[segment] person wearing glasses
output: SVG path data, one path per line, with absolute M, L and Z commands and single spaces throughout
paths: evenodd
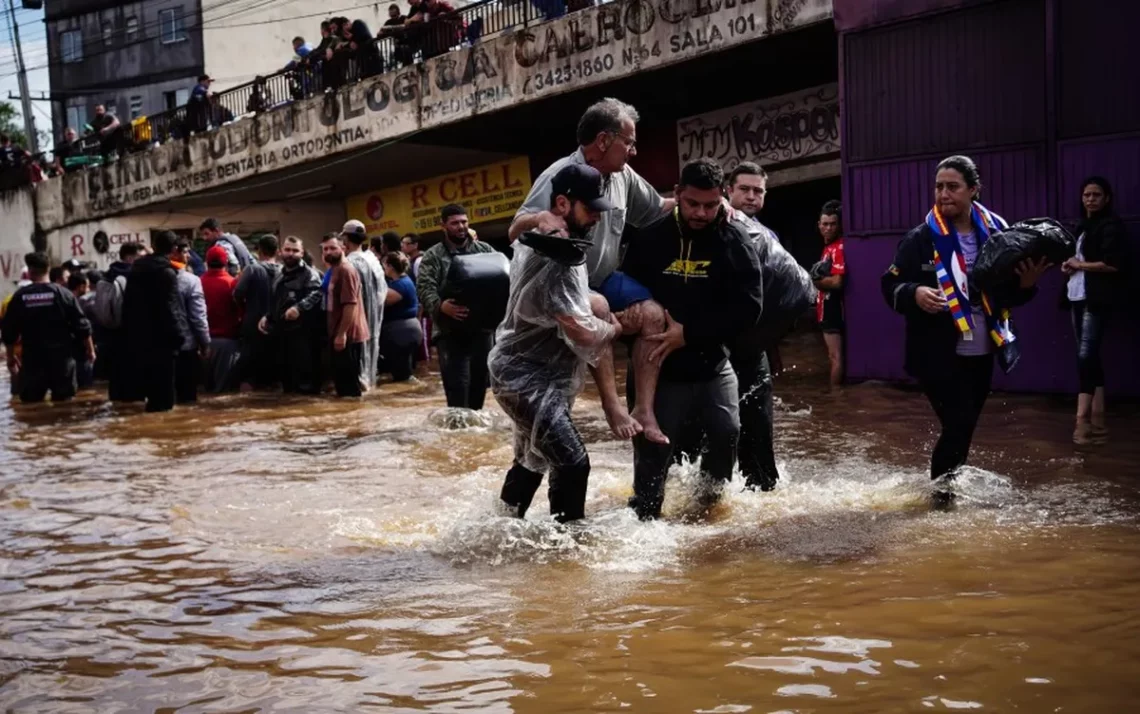
M 608 97 L 588 107 L 577 126 L 578 148 L 570 155 L 555 162 L 539 176 L 508 230 L 512 242 L 528 230 L 546 233 L 567 231 L 565 221 L 551 212 L 553 177 L 569 164 L 585 164 L 597 170 L 603 176 L 603 196 L 614 208 L 603 213 L 587 235 L 593 241 L 585 259 L 594 314 L 605 321 L 612 312 L 620 319 L 625 336 L 637 335 L 633 347 L 634 378 L 638 400 L 631 415 L 617 394 L 612 346 L 602 351 L 592 371 L 610 428 L 617 437 L 628 440 L 640 433 L 655 444 L 668 442 L 657 423 L 652 406 L 660 365 L 648 359 L 656 345 L 640 336 L 660 334 L 665 330 L 665 313 L 643 285 L 617 270 L 620 261 L 621 239 L 625 226 L 646 227 L 672 210 L 676 201 L 664 198 L 627 163 L 636 153 L 636 125 L 640 117 L 635 108 L 619 100 Z

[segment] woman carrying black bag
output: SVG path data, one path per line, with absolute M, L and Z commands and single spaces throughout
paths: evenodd
M 941 434 L 932 454 L 931 479 L 950 479 L 967 458 L 973 434 L 990 389 L 995 355 L 1006 373 L 1016 365 L 1019 348 L 1007 308 L 1025 303 L 1035 295 L 1037 279 L 1050 267 L 1046 260 L 1022 262 L 1017 268 L 1018 288 L 1005 306 L 992 305 L 989 296 L 972 286 L 970 277 L 975 261 L 988 237 L 1008 227 L 1004 220 L 976 201 L 982 188 L 977 167 L 968 156 L 951 156 L 938 164 L 934 192 L 935 203 L 924 222 L 905 236 L 899 244 L 893 263 L 881 279 L 881 290 L 888 305 L 906 318 L 905 371 L 919 381 L 941 424 Z M 952 496 L 943 490 L 936 493 L 936 503 L 947 502 Z
M 1073 442 L 1078 445 L 1104 443 L 1107 439 L 1105 417 L 1104 373 L 1100 353 L 1107 315 L 1120 299 L 1123 286 L 1122 270 L 1127 264 L 1125 229 L 1123 223 L 1114 212 L 1112 187 L 1106 179 L 1093 176 L 1082 183 L 1081 195 L 1083 220 L 1079 229 L 1076 255 L 1062 265 L 1062 272 L 1069 276 L 1061 301 L 1071 309 L 1073 330 L 1076 338 L 1079 378 L 1078 404 Z

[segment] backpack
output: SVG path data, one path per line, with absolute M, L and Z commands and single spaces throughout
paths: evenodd
M 121 326 L 122 320 L 123 299 L 126 283 L 126 276 L 120 275 L 113 280 L 101 280 L 96 286 L 94 313 L 97 322 L 102 326 L 109 329 L 116 329 Z

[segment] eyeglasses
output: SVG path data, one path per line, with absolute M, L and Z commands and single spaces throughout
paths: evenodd
M 628 137 L 623 134 L 616 132 L 611 132 L 612 135 L 622 140 L 630 150 L 634 149 L 636 148 L 637 140 L 635 137 Z

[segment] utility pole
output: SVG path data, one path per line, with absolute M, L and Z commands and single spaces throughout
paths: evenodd
M 13 34 L 13 39 L 18 75 L 18 83 L 21 97 L 26 136 L 29 144 L 28 149 L 33 155 L 39 153 L 38 140 L 27 81 L 26 69 L 22 54 L 18 25 L 13 0 L 8 0 L 10 28 Z

